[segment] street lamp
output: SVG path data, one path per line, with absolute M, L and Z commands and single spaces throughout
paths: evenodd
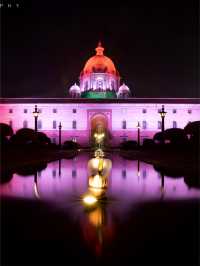
M 61 149 L 61 132 L 62 126 L 60 121 L 59 126 L 59 149 Z
M 35 108 L 33 112 L 33 115 L 35 119 L 35 132 L 37 132 L 37 122 L 39 114 L 39 110 L 37 109 L 37 105 L 35 105 Z
M 140 124 L 138 120 L 137 129 L 137 142 L 139 148 L 140 145 Z
M 164 105 L 162 105 L 162 107 L 161 111 L 159 111 L 162 121 L 162 126 L 161 124 L 162 128 L 162 141 L 164 144 L 164 127 L 165 129 L 164 120 L 167 113 L 164 108 Z

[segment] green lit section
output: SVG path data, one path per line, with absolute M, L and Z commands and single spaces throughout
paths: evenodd
M 86 91 L 82 93 L 81 96 L 83 98 L 101 99 L 117 98 L 116 93 L 113 91 L 98 92 L 92 91 Z

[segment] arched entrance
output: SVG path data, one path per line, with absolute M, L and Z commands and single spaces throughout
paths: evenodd
M 107 116 L 103 113 L 95 113 L 90 119 L 90 142 L 93 148 L 95 146 L 103 148 L 109 144 L 109 129 L 108 120 Z

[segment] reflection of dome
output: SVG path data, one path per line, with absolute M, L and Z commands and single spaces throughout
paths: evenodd
M 96 51 L 96 55 L 92 57 L 87 61 L 81 74 L 81 75 L 85 74 L 96 73 L 107 73 L 115 75 L 119 75 L 116 69 L 114 64 L 111 59 L 103 55 L 104 48 L 101 45 L 100 41 L 98 45 L 99 46 L 95 49 Z
M 117 95 L 117 96 L 122 98 L 127 97 L 130 95 L 130 89 L 127 87 L 129 86 L 127 86 L 123 83 L 119 88 Z

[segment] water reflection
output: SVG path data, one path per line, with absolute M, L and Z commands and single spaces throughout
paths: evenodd
M 127 247 L 131 254 L 141 249 L 141 258 L 143 258 L 143 252 L 142 248 L 148 237 L 148 228 L 154 228 L 151 238 L 152 240 L 157 232 L 159 225 L 168 224 L 175 221 L 171 217 L 165 223 L 165 210 L 162 209 L 167 199 L 179 200 L 181 199 L 200 198 L 200 190 L 194 187 L 196 180 L 191 181 L 190 177 L 179 176 L 176 178 L 167 176 L 165 171 L 160 168 L 158 173 L 153 166 L 138 160 L 134 161 L 126 160 L 122 158 L 117 154 L 111 154 L 105 157 L 100 153 L 96 153 L 95 157 L 91 158 L 89 153 L 82 153 L 78 157 L 68 160 L 65 159 L 49 163 L 47 166 L 29 167 L 27 172 L 29 176 L 22 175 L 18 173 L 13 173 L 12 180 L 9 175 L 7 182 L 1 183 L 0 190 L 1 195 L 37 200 L 38 205 L 43 201 L 47 201 L 49 206 L 54 205 L 65 213 L 63 227 L 68 226 L 71 222 L 81 230 L 80 236 L 90 251 L 94 252 L 96 256 L 108 255 L 112 254 L 112 258 L 119 256 L 114 248 L 117 242 L 119 246 L 118 252 L 124 251 L 124 255 Z M 162 202 L 159 208 L 152 205 L 146 209 L 143 203 L 151 201 Z M 155 243 L 159 248 L 162 238 L 157 238 L 154 243 L 149 245 L 144 251 L 148 251 L 150 246 L 153 250 Z M 69 237 L 74 240 L 74 231 L 72 230 L 71 235 L 67 229 L 66 238 L 69 242 Z M 56 217 L 55 212 L 53 212 L 53 218 L 57 223 L 59 229 L 60 224 Z M 172 230 L 172 234 L 168 234 L 171 242 L 171 236 L 175 230 Z M 151 249 L 148 256 L 154 254 Z M 142 207 L 138 214 L 138 206 Z M 125 236 L 124 242 L 119 241 Z M 120 247 L 119 242 L 124 243 Z M 70 221 L 66 219 L 69 215 Z M 158 233 L 159 237 L 164 235 Z M 179 212 L 176 218 L 179 219 Z M 140 238 L 145 240 L 140 242 Z M 82 200 L 86 197 L 86 201 Z M 125 240 L 129 239 L 129 243 Z
M 176 177 L 166 175 L 166 172 L 159 168 L 159 174 L 153 166 L 140 161 L 132 161 L 123 159 L 117 154 L 110 154 L 108 158 L 112 161 L 112 165 L 104 158 L 102 174 L 103 178 L 99 178 L 97 166 L 95 159 L 90 160 L 90 155 L 87 153 L 83 153 L 74 159 L 63 159 L 59 161 L 51 162 L 47 165 L 31 166 L 26 169 L 24 168 L 14 173 L 5 171 L 1 173 L 1 178 L 0 193 L 4 195 L 28 198 L 35 198 L 34 190 L 33 188 L 35 184 L 34 179 L 35 174 L 37 171 L 37 187 L 41 198 L 45 200 L 50 200 L 56 202 L 65 203 L 67 199 L 77 198 L 84 194 L 89 189 L 88 185 L 95 187 L 95 184 L 103 186 L 107 183 L 107 196 L 112 198 L 119 199 L 121 203 L 126 202 L 125 208 L 134 203 L 152 199 L 159 199 L 161 195 L 161 188 L 164 188 L 165 194 L 165 198 L 186 198 L 199 197 L 200 195 L 198 176 L 186 176 L 180 175 Z M 111 174 L 107 180 L 108 173 Z

